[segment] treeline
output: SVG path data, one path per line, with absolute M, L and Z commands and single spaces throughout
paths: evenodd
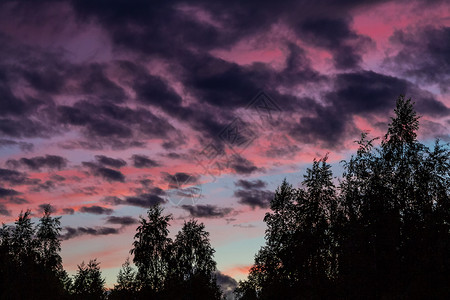
M 397 102 L 395 114 L 379 147 L 374 147 L 374 139 L 369 139 L 365 133 L 358 142 L 360 148 L 349 160 L 343 162 L 344 174 L 336 185 L 326 157 L 313 163 L 312 168 L 308 169 L 301 188 L 294 188 L 284 180 L 270 204 L 271 211 L 265 215 L 264 220 L 267 224 L 266 243 L 258 252 L 247 280 L 241 281 L 235 292 L 236 299 L 450 299 L 450 155 L 448 146 L 442 145 L 437 140 L 432 150 L 418 142 L 416 133 L 419 127 L 419 119 L 410 100 L 400 97 Z
M 338 181 L 334 178 L 326 157 L 315 161 L 307 171 L 301 188 L 294 188 L 285 181 L 277 189 L 264 220 L 267 224 L 266 243 L 257 253 L 247 280 L 241 281 L 235 291 L 236 299 L 450 299 L 450 148 L 437 141 L 432 150 L 417 141 L 419 119 L 410 100 L 399 97 L 394 115 L 379 148 L 374 146 L 375 140 L 363 133 L 357 152 L 347 161 L 343 161 L 344 174 Z M 0 299 L 219 299 L 223 297 L 216 281 L 216 264 L 213 258 L 214 252 L 203 224 L 193 220 L 186 222 L 173 241 L 168 237 L 171 215 L 164 215 L 161 206 L 149 208 L 146 218 L 140 218 L 131 251 L 136 271 L 128 258 L 124 263 L 112 290 L 106 292 L 98 261 L 79 264 L 77 273 L 71 278 L 63 268 L 60 254 L 60 217 L 51 217 L 51 209 L 48 205 L 35 228 L 30 219 L 30 212 L 21 213 L 13 226 L 4 225 L 0 231 Z
M 52 217 L 50 204 L 44 208 L 43 215 L 35 227 L 31 221 L 29 210 L 20 214 L 13 226 L 3 225 L 0 231 L 0 299 L 134 299 L 222 299 L 222 293 L 216 282 L 216 263 L 213 258 L 214 250 L 210 245 L 209 234 L 202 223 L 192 220 L 186 222 L 173 241 L 168 237 L 171 215 L 163 215 L 161 207 L 157 206 L 150 208 L 147 213 L 147 218 L 141 218 L 135 234 L 131 252 L 137 270 L 133 269 L 128 258 L 119 272 L 117 283 L 112 290 L 106 291 L 99 264 L 96 259 L 78 265 L 77 273 L 71 278 L 62 267 L 60 237 L 60 217 Z

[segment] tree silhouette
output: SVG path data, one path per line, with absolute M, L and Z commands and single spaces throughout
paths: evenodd
M 136 274 L 132 267 L 131 267 L 129 258 L 128 256 L 125 262 L 119 272 L 117 279 L 117 283 L 108 298 L 109 299 L 134 299 L 136 296 L 137 290 L 135 278 L 136 278 Z
M 60 220 L 61 217 L 53 218 L 51 216 L 51 206 L 48 204 L 44 206 L 44 212 L 37 226 L 37 236 L 38 248 L 41 264 L 46 268 L 58 274 L 63 271 L 62 264 L 62 260 L 59 254 L 61 250 L 60 233 L 61 229 Z
M 3 224 L 0 234 L 0 298 L 11 299 L 65 299 L 69 296 L 63 282 L 65 272 L 62 268 L 61 259 L 59 255 L 60 248 L 59 233 L 60 229 L 59 218 L 55 218 L 51 217 L 51 209 L 49 205 L 44 209 L 44 213 L 37 226 L 33 227 L 30 216 L 32 211 L 21 212 L 18 217 L 13 226 L 8 226 Z
M 130 252 L 134 256 L 133 261 L 138 269 L 136 279 L 142 294 L 153 295 L 164 289 L 164 285 L 166 280 L 168 271 L 169 251 L 171 240 L 168 236 L 169 230 L 168 231 L 169 222 L 172 218 L 171 214 L 163 217 L 162 213 L 163 209 L 159 206 L 154 206 L 149 209 L 147 213 L 148 220 L 141 217 L 137 232 L 134 237 L 133 247 Z
M 344 173 L 337 188 L 333 183 L 330 167 L 326 162 L 327 157 L 313 162 L 312 168 L 307 170 L 302 188 L 294 189 L 285 180 L 277 190 L 270 206 L 272 212 L 266 214 L 264 220 L 267 224 L 266 243 L 257 254 L 247 280 L 240 282 L 235 294 L 238 299 L 307 299 L 324 298 L 369 299 L 450 298 L 450 264 L 450 161 L 450 149 L 436 141 L 433 151 L 417 141 L 419 119 L 410 100 L 400 96 L 386 134 L 378 148 L 373 147 L 376 139 L 369 139 L 367 133 L 362 134 L 356 154 L 343 163 Z
M 221 299 L 221 293 L 216 281 L 215 273 L 216 269 L 216 263 L 213 258 L 214 250 L 210 245 L 209 233 L 205 231 L 205 225 L 194 220 L 186 222 L 173 242 L 168 236 L 169 232 L 168 228 L 172 215 L 163 215 L 163 209 L 157 205 L 150 208 L 147 213 L 147 219 L 141 217 L 140 223 L 134 238 L 133 247 L 130 252 L 134 255 L 133 261 L 138 269 L 135 277 L 128 261 L 124 264 L 118 278 L 118 283 L 110 296 L 115 297 L 126 294 L 130 297 L 141 299 Z
M 209 233 L 205 231 L 205 227 L 203 223 L 198 223 L 195 219 L 184 223 L 184 224 L 171 247 L 171 257 L 169 267 L 170 271 L 169 275 L 170 281 L 165 293 L 167 299 L 220 299 L 221 295 L 220 288 L 218 287 L 214 273 L 216 270 L 216 263 L 213 258 L 215 250 L 210 246 Z
M 104 289 L 105 280 L 101 277 L 101 273 L 99 265 L 100 263 L 95 259 L 89 261 L 88 265 L 85 265 L 84 261 L 78 266 L 78 270 L 74 277 L 72 291 L 75 299 L 105 299 L 105 287 Z

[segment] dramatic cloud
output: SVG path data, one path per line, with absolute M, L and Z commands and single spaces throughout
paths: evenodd
M 115 196 L 108 196 L 102 199 L 103 202 L 112 205 L 125 205 L 136 206 L 144 208 L 149 208 L 155 205 L 162 204 L 168 202 L 160 196 L 165 195 L 159 191 L 160 189 L 157 190 L 155 190 L 155 193 L 147 193 L 139 194 L 132 196 L 124 197 L 123 199 Z
M 234 183 L 237 187 L 241 187 L 248 190 L 251 189 L 258 189 L 263 188 L 267 186 L 267 183 L 261 180 L 256 180 L 252 181 L 244 180 L 241 179 Z
M 107 181 L 112 182 L 116 181 L 121 182 L 125 182 L 125 176 L 119 171 L 104 167 L 101 166 L 94 163 L 88 162 L 82 162 L 83 166 L 88 167 L 93 175 L 96 176 L 101 177 Z
M 7 166 L 11 168 L 17 168 L 21 166 L 27 167 L 31 170 L 38 171 L 44 167 L 51 169 L 55 169 L 59 170 L 64 169 L 67 165 L 67 159 L 60 156 L 54 155 L 45 155 L 45 157 L 42 156 L 30 158 L 22 158 L 18 160 L 8 160 L 6 163 Z
M 262 190 L 262 188 L 265 188 L 267 184 L 264 181 L 260 180 L 249 181 L 245 180 L 238 180 L 234 185 L 241 188 L 234 192 L 234 196 L 239 199 L 238 202 L 244 205 L 247 205 L 253 208 L 253 209 L 257 207 L 262 208 L 266 208 L 269 206 L 270 202 L 273 197 L 273 192 L 266 190 Z
M 107 166 L 115 168 L 120 168 L 124 166 L 126 166 L 127 163 L 122 159 L 116 159 L 112 158 L 102 155 L 96 155 L 95 157 L 98 163 L 104 166 Z
M 38 179 L 31 179 L 24 173 L 19 172 L 14 170 L 0 168 L 0 182 L 7 182 L 12 185 L 26 185 L 37 184 L 41 181 Z
M 122 228 L 136 223 L 132 216 L 116 217 L 111 213 L 129 209 L 144 210 L 156 204 L 164 204 L 170 214 L 178 210 L 171 204 L 193 196 L 216 197 L 228 203 L 226 208 L 213 205 L 178 205 L 188 217 L 221 218 L 238 228 L 260 227 L 259 220 L 273 197 L 274 184 L 283 176 L 301 168 L 314 157 L 328 152 L 333 165 L 349 153 L 349 145 L 366 129 L 377 135 L 385 130 L 398 96 L 412 97 L 421 120 L 419 137 L 427 140 L 436 137 L 449 141 L 450 32 L 448 24 L 448 4 L 442 1 L 395 2 L 391 1 L 228 1 L 134 1 L 132 6 L 122 1 L 61 0 L 38 3 L 31 1 L 0 1 L 0 213 L 8 223 L 21 211 L 51 201 L 72 225 L 65 232 L 65 238 L 87 235 L 117 234 L 121 230 L 92 223 L 87 227 L 74 225 L 87 219 Z M 235 218 L 231 207 L 245 205 L 243 212 L 248 219 Z M 234 282 L 219 275 L 225 293 L 235 286 Z M 254 102 L 258 95 L 265 95 L 266 102 Z M 256 177 L 262 173 L 267 183 Z M 211 230 L 223 231 L 214 225 Z
M 95 206 L 82 206 L 79 210 L 80 212 L 85 213 L 98 214 L 98 215 L 102 214 L 106 214 L 108 215 L 113 213 L 113 209 L 105 208 L 106 207 L 97 206 L 93 205 Z
M 128 216 L 111 216 L 106 218 L 106 223 L 112 224 L 116 224 L 126 226 L 135 224 L 138 222 L 135 218 Z
M 0 139 L 0 148 L 6 148 L 15 146 L 19 146 L 20 149 L 25 152 L 30 152 L 33 150 L 34 146 L 32 143 L 23 142 L 19 142 L 12 140 L 4 139 Z
M 174 189 L 181 188 L 187 185 L 197 184 L 199 181 L 199 176 L 195 174 L 191 174 L 182 172 L 179 172 L 172 175 L 168 173 L 163 173 L 164 177 L 163 178 L 169 185 L 169 189 Z
M 160 164 L 144 155 L 138 155 L 136 154 L 132 156 L 133 166 L 137 168 L 145 168 L 156 167 L 160 165 Z
M 40 183 L 35 183 L 37 184 L 29 188 L 30 191 L 35 192 L 41 192 L 42 190 L 49 191 L 50 191 L 56 188 L 57 187 L 55 183 L 56 182 L 50 181 L 52 180 L 47 180 L 47 181 Z
M 0 198 L 3 198 L 12 196 L 16 196 L 20 194 L 20 193 L 12 189 L 5 189 L 0 187 Z
M 72 208 L 63 208 L 62 210 L 63 214 L 72 215 L 74 214 L 75 210 Z
M 255 166 L 252 162 L 247 159 L 243 157 L 238 155 L 234 155 L 231 159 L 230 164 L 230 168 L 236 172 L 237 174 L 241 174 L 248 175 L 260 170 L 259 168 Z
M 347 19 L 333 17 L 331 18 L 318 18 L 302 20 L 295 28 L 298 35 L 305 40 L 315 46 L 329 50 L 333 55 L 333 59 L 335 67 L 340 69 L 353 68 L 357 67 L 362 60 L 361 54 L 372 42 L 370 38 L 358 35 L 350 29 L 349 20 Z
M 448 54 L 450 50 L 450 27 L 428 27 L 411 30 L 397 30 L 391 37 L 391 41 L 401 47 L 396 55 L 388 58 L 386 62 L 392 65 L 393 70 L 399 70 L 405 75 L 430 84 L 437 84 L 444 92 L 448 91 L 450 84 L 450 60 Z
M 136 206 L 145 208 L 149 208 L 153 206 L 158 204 L 162 204 L 166 202 L 166 200 L 155 194 L 142 194 L 134 196 L 126 197 L 120 204 Z
M 11 215 L 11 211 L 7 209 L 7 208 L 4 204 L 0 203 L 0 215 L 6 216 L 10 216 Z
M 218 207 L 214 205 L 202 205 L 198 204 L 196 205 L 182 205 L 181 208 L 189 212 L 192 217 L 199 218 L 219 218 L 224 217 L 229 214 L 232 210 L 231 208 L 224 208 Z
M 67 227 L 63 228 L 67 231 L 66 233 L 62 235 L 62 239 L 65 240 L 71 239 L 79 236 L 86 235 L 90 235 L 95 236 L 104 235 L 117 234 L 120 232 L 119 229 L 114 228 L 110 227 L 75 227 L 77 228 L 67 226 Z

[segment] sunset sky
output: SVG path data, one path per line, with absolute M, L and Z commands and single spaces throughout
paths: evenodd
M 337 177 L 342 170 L 341 160 L 349 158 L 361 133 L 369 130 L 371 137 L 382 136 L 393 113 L 396 98 L 401 94 L 411 97 L 421 118 L 419 138 L 427 144 L 437 138 L 450 143 L 450 5 L 444 1 L 166 1 L 83 0 L 63 1 L 7 1 L 0 1 L 0 221 L 11 224 L 22 210 L 31 209 L 36 222 L 45 203 L 50 203 L 61 220 L 63 230 L 62 255 L 64 268 L 72 275 L 83 260 L 98 258 L 108 286 L 112 286 L 121 265 L 129 254 L 138 219 L 152 205 L 159 203 L 174 217 L 170 229 L 173 238 L 185 220 L 194 217 L 205 223 L 214 247 L 218 270 L 238 280 L 245 278 L 255 254 L 264 242 L 265 225 L 263 219 L 274 191 L 284 178 L 298 188 L 306 169 L 314 159 L 327 154 Z

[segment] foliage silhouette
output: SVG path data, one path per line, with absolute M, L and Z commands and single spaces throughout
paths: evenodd
M 266 225 L 266 243 L 257 253 L 247 280 L 241 281 L 235 291 L 236 298 L 242 300 L 271 299 L 423 299 L 450 299 L 450 148 L 437 140 L 432 149 L 417 141 L 419 119 L 410 100 L 400 96 L 396 103 L 395 114 L 379 146 L 374 147 L 378 138 L 369 138 L 367 132 L 361 135 L 356 153 L 343 163 L 344 173 L 338 181 L 333 177 L 327 155 L 313 162 L 312 167 L 307 169 L 301 188 L 295 188 L 285 180 L 277 189 L 264 218 Z M 130 252 L 137 270 L 135 272 L 128 257 L 118 275 L 117 283 L 108 296 L 97 259 L 92 260 L 86 265 L 82 262 L 72 279 L 63 268 L 61 256 L 60 217 L 52 217 L 52 208 L 47 204 L 37 225 L 31 221 L 31 211 L 21 212 L 13 225 L 2 224 L 0 231 L 0 299 L 219 299 L 223 296 L 217 284 L 214 252 L 204 225 L 194 220 L 186 221 L 174 240 L 168 238 L 171 215 L 163 215 L 163 210 L 159 205 L 149 208 L 146 218 L 141 217 Z
M 152 206 L 147 213 L 148 220 L 141 217 L 140 224 L 137 228 L 137 232 L 134 237 L 133 247 L 130 252 L 134 256 L 133 261 L 138 269 L 136 278 L 139 290 L 148 295 L 154 295 L 164 289 L 164 285 L 166 281 L 168 270 L 169 257 L 168 252 L 172 240 L 168 238 L 169 230 L 168 231 L 169 222 L 172 218 L 171 214 L 163 217 L 162 213 L 163 209 L 159 206 Z
M 65 287 L 65 282 L 67 274 L 62 268 L 61 259 L 59 255 L 60 249 L 59 233 L 61 229 L 59 219 L 51 217 L 51 208 L 48 204 L 44 209 L 44 213 L 37 226 L 33 227 L 30 216 L 32 211 L 21 212 L 18 218 L 15 222 L 14 226 L 8 226 L 4 224 L 0 230 L 0 299 L 67 299 L 69 294 Z
M 129 256 L 122 266 L 117 277 L 117 283 L 114 287 L 109 296 L 108 299 L 134 299 L 137 295 L 136 274 L 130 263 Z
M 302 188 L 295 189 L 284 180 L 270 204 L 271 211 L 263 218 L 267 225 L 266 243 L 256 255 L 254 264 L 246 281 L 241 281 L 235 291 L 236 299 L 321 299 L 326 298 L 365 299 L 395 299 L 450 298 L 450 185 L 450 151 L 447 145 L 441 145 L 437 140 L 432 150 L 417 141 L 419 119 L 410 100 L 400 96 L 396 102 L 395 114 L 379 147 L 375 149 L 374 142 L 378 139 L 368 139 L 367 133 L 362 134 L 356 155 L 343 162 L 344 174 L 337 187 L 333 183 L 333 179 L 326 155 L 323 159 L 313 162 L 313 167 L 307 170 Z
M 216 264 L 213 259 L 214 249 L 210 246 L 209 233 L 205 231 L 204 224 L 193 220 L 186 222 L 181 230 L 176 236 L 175 241 L 168 238 L 171 215 L 163 215 L 163 209 L 157 205 L 150 208 L 147 213 L 148 220 L 141 217 L 131 252 L 134 256 L 133 260 L 138 269 L 136 280 L 136 298 L 141 299 L 221 299 L 221 293 L 215 279 Z
M 101 273 L 100 269 L 99 264 L 96 259 L 88 261 L 90 262 L 85 266 L 84 260 L 78 267 L 77 275 L 74 276 L 74 280 L 72 288 L 73 297 L 76 299 L 106 299 L 105 288 L 105 280 L 101 277 Z

